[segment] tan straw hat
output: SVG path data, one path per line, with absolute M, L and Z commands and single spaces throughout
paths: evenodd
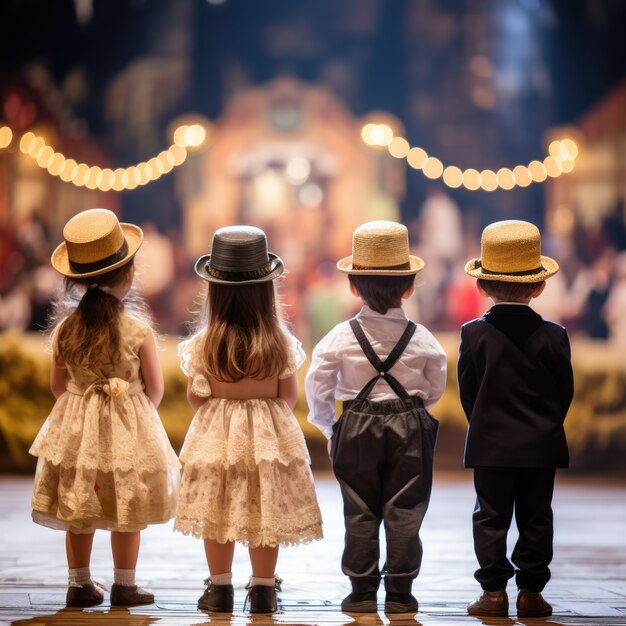
M 85 278 L 99 275 L 122 266 L 134 256 L 143 241 L 143 232 L 139 227 L 132 224 L 120 223 L 114 213 L 105 209 L 97 208 L 84 211 L 76 215 L 68 221 L 63 230 L 64 241 L 54 251 L 51 258 L 52 267 L 68 278 Z
M 198 258 L 194 269 L 198 275 L 209 282 L 233 285 L 244 285 L 254 283 L 270 281 L 281 275 L 284 270 L 284 265 L 280 257 L 268 251 L 266 235 L 261 229 L 252 226 L 239 225 L 219 228 L 214 234 L 211 253 Z
M 373 221 L 361 225 L 355 229 L 353 236 L 352 255 L 338 261 L 337 267 L 340 271 L 356 275 L 374 275 L 389 276 L 417 274 L 424 266 L 423 260 L 416 256 L 410 255 L 409 251 L 408 230 L 404 225 L 389 221 Z
M 473 259 L 466 264 L 465 269 L 466 273 L 473 277 L 488 280 L 495 280 L 507 282 L 541 282 L 558 272 L 559 267 L 556 261 L 549 257 L 541 255 L 541 236 L 538 228 L 529 222 L 514 220 L 496 222 L 486 227 L 483 231 L 481 239 L 481 259 Z

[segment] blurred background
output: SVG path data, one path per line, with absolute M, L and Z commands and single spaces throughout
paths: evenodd
M 138 286 L 152 308 L 163 343 L 166 396 L 161 413 L 174 444 L 179 447 L 191 417 L 175 352 L 201 285 L 191 270 L 194 259 L 209 250 L 215 228 L 243 222 L 262 227 L 289 270 L 280 287 L 287 315 L 308 352 L 333 325 L 353 314 L 359 306 L 334 268 L 336 260 L 350 253 L 353 227 L 371 219 L 394 219 L 408 225 L 414 251 L 427 262 L 407 312 L 434 332 L 449 354 L 448 390 L 433 412 L 442 424 L 437 463 L 442 467 L 460 468 L 465 424 L 456 393 L 455 367 L 459 325 L 481 314 L 488 306 L 462 271 L 466 260 L 479 255 L 481 228 L 494 220 L 525 219 L 541 226 L 545 253 L 556 258 L 561 268 L 535 306 L 541 314 L 566 326 L 572 339 L 577 392 L 567 423 L 575 471 L 623 472 L 626 467 L 626 149 L 626 3 L 619 0 L 134 0 L 4 0 L 0 5 L 0 372 L 0 469 L 33 469 L 27 449 L 52 404 L 43 336 L 50 300 L 61 282 L 48 263 L 67 219 L 85 208 L 104 207 L 144 229 L 146 240 L 138 259 Z M 322 435 L 306 424 L 306 405 L 302 398 L 296 412 L 308 438 L 315 466 L 326 467 Z

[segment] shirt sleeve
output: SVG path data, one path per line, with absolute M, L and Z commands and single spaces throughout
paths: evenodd
M 430 392 L 424 400 L 424 406 L 428 409 L 438 402 L 445 390 L 447 378 L 447 356 L 443 348 L 433 335 L 430 335 L 432 346 L 432 355 L 426 362 L 424 369 L 424 376 L 430 384 Z
M 339 372 L 341 368 L 341 352 L 338 343 L 338 335 L 335 328 L 322 339 L 313 350 L 312 361 L 305 378 L 305 392 L 309 408 L 308 421 L 314 425 L 329 439 L 332 435 L 332 427 L 336 419 L 336 409 L 335 394 Z
M 199 397 L 210 397 L 212 394 L 209 382 L 206 377 L 202 369 L 199 349 L 200 351 L 202 336 L 195 335 L 181 342 L 178 346 L 178 354 L 182 371 L 187 377 L 191 379 L 191 390 L 193 394 Z
M 287 340 L 289 355 L 288 360 L 288 364 L 284 371 L 279 375 L 279 379 L 284 379 L 292 376 L 303 363 L 306 357 L 306 355 L 299 340 L 289 332 L 285 333 Z

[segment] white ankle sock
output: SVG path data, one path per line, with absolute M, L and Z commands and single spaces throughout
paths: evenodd
M 73 586 L 80 586 L 91 583 L 91 576 L 89 566 L 84 568 L 68 568 L 68 585 Z
M 274 587 L 275 583 L 275 577 L 266 578 L 251 576 L 250 579 L 250 586 L 263 586 Z
M 213 584 L 218 586 L 227 585 L 232 585 L 232 572 L 226 572 L 228 573 L 216 574 L 214 575 L 210 574 L 210 579 Z
M 122 569 L 114 568 L 114 583 L 119 585 L 131 587 L 135 585 L 135 569 Z

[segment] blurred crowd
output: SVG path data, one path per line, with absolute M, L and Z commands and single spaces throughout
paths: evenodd
M 544 253 L 557 259 L 562 270 L 550 280 L 543 294 L 532 306 L 546 318 L 562 323 L 572 336 L 581 335 L 595 339 L 605 339 L 619 345 L 626 345 L 626 231 L 623 201 L 618 201 L 595 228 L 576 223 L 568 235 L 543 234 Z M 464 272 L 465 261 L 480 256 L 480 236 L 482 225 L 478 216 L 463 214 L 451 198 L 441 191 L 435 191 L 427 197 L 416 220 L 409 224 L 414 252 L 425 260 L 427 270 L 418 276 L 416 294 L 407 302 L 407 314 L 436 332 L 457 332 L 461 324 L 482 314 L 491 304 L 478 294 L 473 281 Z M 14 227 L 0 226 L 0 330 L 39 331 L 45 328 L 51 300 L 63 283 L 49 265 L 50 255 L 56 243 L 43 215 L 33 213 Z M 161 333 L 186 334 L 186 322 L 191 321 L 193 304 L 203 286 L 193 272 L 193 260 L 188 257 L 179 232 L 174 229 L 162 234 L 153 223 L 144 223 L 145 242 L 137 258 L 137 286 L 150 305 Z M 286 242 L 271 241 L 271 249 L 285 250 L 284 258 L 287 266 L 305 268 L 285 275 L 282 287 L 283 305 L 298 334 L 309 347 L 322 337 L 332 326 L 357 311 L 360 303 L 348 290 L 345 276 L 336 271 L 333 260 L 319 258 L 290 264 L 288 249 L 295 248 Z

